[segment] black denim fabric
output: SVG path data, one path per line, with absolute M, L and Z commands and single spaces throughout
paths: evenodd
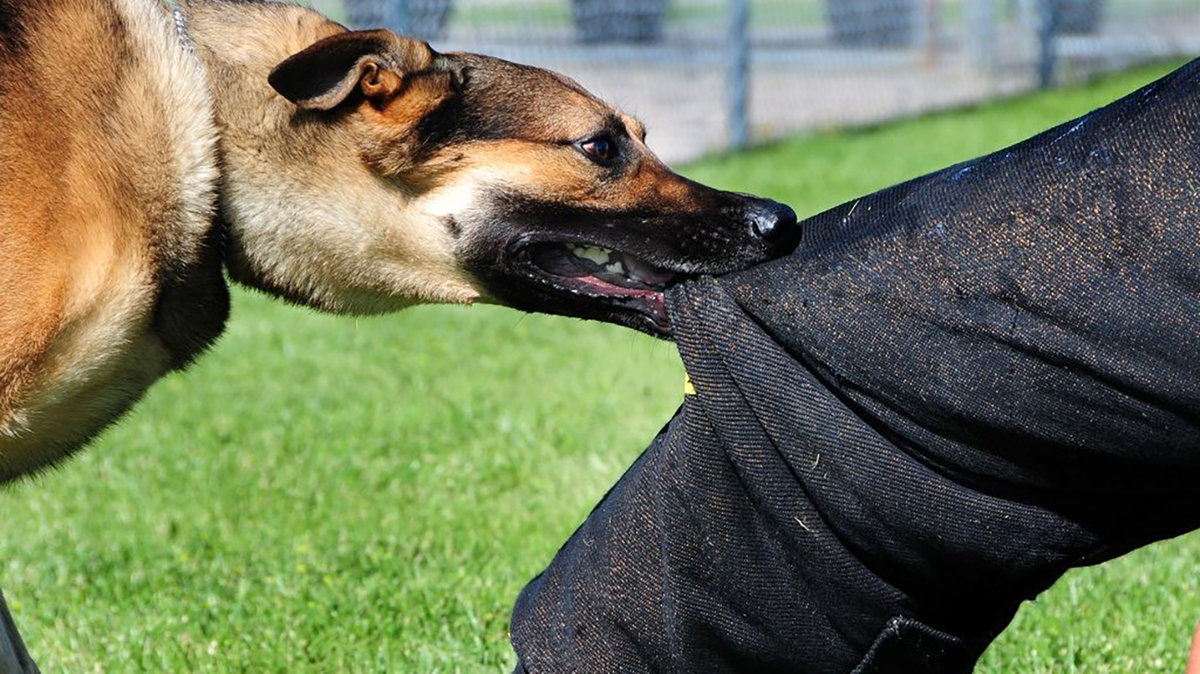
M 723 278 L 698 280 L 674 291 L 670 301 L 677 343 L 696 391 L 517 602 L 511 637 L 524 669 L 532 674 L 610 672 L 858 672 L 967 672 L 1023 601 L 1036 595 L 1072 566 L 1093 564 L 1200 526 L 1200 62 L 1194 62 L 1139 92 L 1006 150 L 861 198 L 806 221 L 804 241 L 792 256 Z

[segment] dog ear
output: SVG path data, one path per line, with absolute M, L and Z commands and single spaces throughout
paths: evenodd
M 404 77 L 408 74 L 429 68 L 433 62 L 435 53 L 427 43 L 399 36 L 387 30 L 345 32 L 321 40 L 281 62 L 269 74 L 268 81 L 277 92 L 302 109 L 330 110 L 341 104 L 357 90 L 369 99 L 384 102 L 398 93 L 404 84 Z

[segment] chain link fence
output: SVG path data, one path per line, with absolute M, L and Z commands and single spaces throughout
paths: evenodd
M 1072 82 L 1144 61 L 1200 55 L 1200 0 L 311 0 L 318 9 L 352 27 L 386 27 L 431 41 L 436 49 L 482 52 L 567 73 L 601 96 L 643 119 L 650 129 L 650 145 L 668 160 L 683 160 L 812 128 L 860 125 L 1009 95 L 1039 87 Z

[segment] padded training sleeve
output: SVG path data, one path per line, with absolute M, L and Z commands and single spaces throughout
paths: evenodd
M 795 255 L 734 275 L 686 284 L 669 298 L 677 341 L 696 392 L 518 601 L 511 635 L 524 669 L 533 674 L 603 672 L 967 672 L 1024 599 L 1034 596 L 1072 566 L 1095 563 L 1200 525 L 1200 127 L 1200 61 L 1111 105 L 1000 152 L 856 200 L 805 222 L 805 239 Z

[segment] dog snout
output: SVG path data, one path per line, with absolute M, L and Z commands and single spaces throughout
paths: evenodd
M 768 199 L 753 198 L 749 200 L 745 213 L 755 235 L 764 240 L 775 254 L 789 254 L 798 245 L 801 233 L 796 212 L 788 205 Z

